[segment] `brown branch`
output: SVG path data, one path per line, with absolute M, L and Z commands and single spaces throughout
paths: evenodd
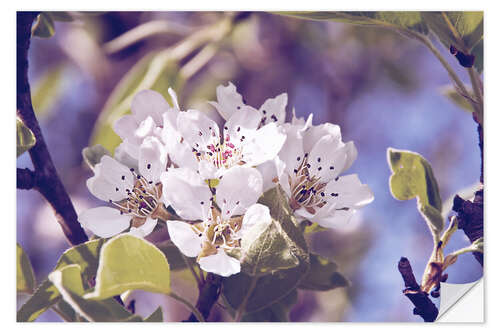
M 408 259 L 402 256 L 398 264 L 398 269 L 403 279 L 406 288 L 402 291 L 405 296 L 412 302 L 415 307 L 413 313 L 420 316 L 427 322 L 432 322 L 436 319 L 438 314 L 438 310 L 434 303 L 430 299 L 428 294 L 422 291 L 416 280 L 410 263 Z
M 34 113 L 31 99 L 30 88 L 28 78 L 28 52 L 30 44 L 31 32 L 31 27 L 34 20 L 38 14 L 37 12 L 17 12 L 17 113 L 27 127 L 34 133 L 36 140 L 36 144 L 29 151 L 30 156 L 34 167 L 34 176 L 30 179 L 35 182 L 30 184 L 34 189 L 38 190 L 45 198 L 54 210 L 56 218 L 69 242 L 73 245 L 79 244 L 88 240 L 87 236 L 77 220 L 77 215 L 72 203 L 58 175 L 41 132 L 40 127 Z M 26 177 L 27 173 L 23 170 L 22 177 Z M 19 169 L 18 171 L 18 182 L 19 180 Z
M 220 294 L 220 290 L 222 282 L 222 278 L 220 276 L 210 273 L 208 273 L 206 278 L 204 282 L 201 286 L 199 290 L 199 295 L 198 300 L 196 305 L 196 309 L 201 313 L 205 320 L 209 317 L 211 310 L 217 301 Z M 198 320 L 192 313 L 189 318 L 184 321 L 191 322 L 197 322 Z
M 35 173 L 27 168 L 23 169 L 17 168 L 17 188 L 19 189 L 23 189 L 28 190 L 34 188 L 36 180 L 35 177 Z

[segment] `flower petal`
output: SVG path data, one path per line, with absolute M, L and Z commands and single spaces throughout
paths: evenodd
M 325 214 L 318 212 L 318 216 L 314 218 L 313 222 L 317 223 L 321 226 L 327 228 L 339 228 L 344 226 L 349 223 L 350 220 L 356 211 L 353 208 L 348 210 L 337 210 L 333 213 Z
M 336 203 L 338 208 L 349 207 L 359 208 L 372 202 L 374 198 L 373 194 L 368 185 L 362 184 L 356 174 L 353 174 L 339 177 L 337 181 L 331 180 L 326 186 L 324 191 L 326 200 L 332 203 Z
M 285 172 L 294 178 L 296 173 L 293 171 L 298 169 L 304 158 L 303 142 L 303 138 L 302 134 L 300 130 L 303 126 L 291 126 L 286 129 L 286 139 L 284 144 L 279 153 L 279 157 L 285 164 Z
M 123 231 L 129 227 L 131 218 L 128 216 L 120 213 L 118 209 L 107 207 L 98 207 L 83 211 L 78 216 L 78 220 L 83 227 L 88 229 L 98 236 L 104 238 L 111 237 Z
M 255 135 L 258 125 L 259 127 L 260 118 L 259 113 L 255 110 L 246 109 L 242 109 L 234 113 L 226 123 L 224 127 L 224 139 L 226 144 L 230 142 L 234 144 L 235 146 L 239 146 L 245 142 L 245 139 L 249 138 Z
M 134 185 L 134 177 L 129 168 L 109 156 L 105 155 L 101 159 L 100 163 L 96 164 L 94 171 L 95 175 L 87 180 L 87 186 L 89 190 L 93 195 L 102 200 L 107 201 L 111 200 L 116 201 L 127 197 L 126 189 L 132 189 Z
M 257 225 L 269 225 L 272 221 L 269 208 L 261 204 L 255 204 L 250 206 L 245 213 L 244 218 L 243 216 L 242 226 L 239 232 L 243 235 L 251 229 Z
M 128 145 L 124 142 L 123 142 L 116 148 L 115 149 L 114 154 L 114 158 L 119 162 L 129 168 L 138 169 L 138 162 L 137 158 L 132 157 L 132 156 L 128 151 Z
M 261 122 L 262 126 L 274 122 L 279 125 L 283 124 L 285 122 L 286 112 L 285 108 L 287 104 L 288 98 L 286 93 L 282 93 L 274 98 L 267 99 L 260 108 L 259 111 L 261 115 Z
M 113 130 L 124 140 L 128 138 L 132 138 L 134 133 L 138 126 L 140 122 L 138 122 L 134 116 L 130 115 L 125 115 L 121 117 L 113 124 Z
M 256 110 L 245 104 L 241 95 L 236 91 L 236 88 L 230 81 L 227 86 L 220 85 L 216 88 L 217 102 L 210 102 L 210 104 L 214 106 L 222 117 L 227 121 L 234 113 L 239 111 L 243 109 L 251 109 Z
M 286 136 L 283 129 L 279 128 L 273 122 L 263 127 L 256 131 L 254 136 L 249 140 L 244 142 L 242 147 L 243 155 L 242 159 L 250 166 L 255 166 L 272 159 L 279 153 L 286 139 Z
M 157 138 L 153 137 L 147 137 L 142 144 L 140 148 L 139 159 L 139 171 L 141 176 L 145 177 L 147 181 L 151 181 L 155 184 L 160 181 L 160 175 L 166 170 L 167 160 L 167 154 L 165 148 Z
M 172 220 L 167 221 L 167 226 L 170 237 L 172 241 L 179 249 L 183 254 L 189 257 L 196 257 L 200 252 L 202 248 L 202 238 L 197 235 L 191 226 L 187 223 L 180 221 Z
M 217 254 L 212 255 L 200 258 L 199 263 L 200 266 L 204 271 L 209 272 L 225 277 L 235 274 L 239 273 L 241 269 L 240 262 L 236 259 L 227 255 L 223 249 L 219 249 Z
M 203 220 L 207 213 L 211 205 L 211 200 L 212 194 L 208 186 L 200 176 L 195 171 L 184 168 L 178 168 L 176 169 L 170 168 L 160 176 L 163 187 L 163 198 L 171 205 L 178 215 L 187 220 Z
M 143 90 L 136 94 L 132 100 L 131 107 L 132 114 L 135 116 L 137 121 L 140 122 L 147 118 L 150 115 L 158 127 L 162 123 L 162 114 L 168 110 L 170 106 L 166 101 L 161 94 L 155 91 L 151 90 Z
M 342 144 L 340 148 L 336 149 L 332 148 L 338 146 L 338 138 L 331 135 L 324 136 L 315 144 L 308 157 L 309 173 L 314 176 L 321 178 L 322 182 L 327 182 L 337 177 L 344 168 L 347 156 L 347 150 L 346 146 Z
M 179 113 L 177 120 L 177 128 L 184 140 L 194 149 L 202 152 L 209 151 L 208 145 L 217 146 L 220 142 L 220 135 L 219 128 L 216 122 L 211 119 L 201 112 L 196 110 L 188 110 L 188 111 Z
M 304 135 L 304 151 L 309 152 L 313 149 L 314 145 L 323 137 L 326 135 L 332 136 L 334 139 L 335 145 L 330 147 L 333 151 L 341 142 L 341 134 L 340 127 L 337 125 L 329 123 L 325 123 L 317 126 L 312 126 Z
M 130 230 L 130 233 L 138 237 L 143 238 L 150 234 L 154 229 L 157 224 L 157 220 L 148 217 L 145 223 L 139 227 L 136 227 L 138 228 L 132 226 Z
M 256 203 L 258 199 L 262 194 L 262 190 L 263 182 L 262 177 L 257 169 L 240 166 L 234 166 L 227 171 L 222 178 L 216 188 L 216 199 L 217 203 L 221 209 L 221 213 L 223 220 L 233 216 L 243 214 L 247 208 Z
M 278 183 L 279 176 L 278 175 L 278 171 L 279 165 L 285 165 L 277 156 L 273 160 L 267 161 L 257 166 L 256 168 L 260 173 L 263 179 L 263 193 L 270 189 L 275 187 Z

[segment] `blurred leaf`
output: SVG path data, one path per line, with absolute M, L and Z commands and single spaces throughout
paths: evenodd
M 399 200 L 409 200 L 416 197 L 418 209 L 426 221 L 435 240 L 439 239 L 439 235 L 444 226 L 443 219 L 441 215 L 442 205 L 437 182 L 434 177 L 432 168 L 428 162 L 420 155 L 413 152 L 388 148 L 387 153 L 389 165 L 393 173 L 390 178 L 390 189 L 393 197 Z
M 62 90 L 62 75 L 66 65 L 56 65 L 45 72 L 39 80 L 33 85 L 32 96 L 32 100 L 33 108 L 37 117 L 38 118 L 46 116 L 49 114 L 55 103 L 61 94 Z
M 92 170 L 94 170 L 95 165 L 99 163 L 102 157 L 106 155 L 111 157 L 111 153 L 106 149 L 99 144 L 98 144 L 91 147 L 87 147 L 82 150 L 82 155 L 84 160 L 88 167 Z
M 336 288 L 349 286 L 349 282 L 341 273 L 337 272 L 337 265 L 333 262 L 316 254 L 310 254 L 310 270 L 299 286 L 300 289 L 323 291 L 331 290 Z
M 99 254 L 101 248 L 105 241 L 104 239 L 98 239 L 84 243 L 66 250 L 60 258 L 54 270 L 62 269 L 66 266 L 73 264 L 77 264 L 82 272 L 87 283 L 93 280 L 97 271 Z M 45 280 L 38 288 L 35 292 L 17 312 L 17 322 L 34 321 L 39 315 L 47 310 L 51 306 L 56 303 L 61 299 L 61 295 L 49 280 Z
M 185 259 L 195 264 L 195 259 L 186 257 L 184 260 L 182 253 L 179 251 L 178 247 L 173 244 L 171 240 L 167 240 L 160 243 L 156 244 L 156 246 L 166 257 L 170 267 L 170 270 L 174 271 L 183 269 L 188 268 Z
M 113 131 L 113 127 L 114 122 L 124 115 L 130 112 L 131 102 L 136 93 L 145 89 L 152 89 L 161 93 L 169 102 L 168 88 L 172 87 L 179 95 L 182 82 L 178 75 L 178 67 L 176 63 L 171 60 L 169 53 L 154 51 L 147 54 L 132 67 L 124 76 L 116 86 L 110 95 L 101 112 L 92 133 L 91 141 L 91 145 L 100 144 L 111 152 L 120 144 L 121 138 Z
M 429 27 L 438 37 L 446 48 L 449 49 L 451 45 L 453 45 L 462 52 L 469 54 L 473 48 L 475 46 L 483 39 L 483 12 L 467 12 L 463 11 L 461 12 L 422 12 L 422 16 Z
M 483 39 L 472 49 L 472 53 L 475 57 L 474 65 L 478 72 L 481 73 L 483 72 L 484 64 L 484 43 Z
M 136 237 L 129 234 L 123 234 L 114 237 L 110 240 L 102 247 L 100 260 L 96 278 L 96 284 L 94 292 L 85 296 L 86 299 L 91 299 L 102 300 L 122 293 L 128 290 L 140 289 L 146 291 L 157 293 L 170 293 L 170 269 L 165 255 L 151 243 L 141 238 Z
M 64 300 L 81 316 L 89 321 L 98 322 L 134 321 L 142 321 L 141 317 L 130 313 L 116 301 L 112 298 L 107 299 L 100 301 L 90 300 L 83 298 L 84 290 L 81 278 L 80 266 L 76 265 L 68 265 L 61 269 L 53 271 L 48 277 L 61 294 Z
M 244 315 L 242 318 L 242 322 L 289 322 L 289 313 L 293 306 L 297 302 L 298 294 L 296 290 L 294 290 L 279 301 L 275 303 L 270 306 L 258 311 Z
M 32 266 L 29 258 L 21 246 L 18 243 L 16 247 L 17 248 L 17 252 L 16 256 L 17 260 L 17 292 L 22 292 L 32 294 L 34 290 L 36 285 L 36 281 Z
M 469 112 L 474 112 L 474 110 L 467 99 L 457 92 L 454 86 L 452 85 L 448 85 L 444 86 L 440 89 L 441 93 L 445 96 L 456 105 L 462 109 Z M 474 95 L 471 88 L 467 86 L 466 87 L 470 97 Z
M 144 319 L 144 322 L 163 322 L 163 317 L 162 308 L 160 307 L 158 307 L 150 316 Z
M 17 133 L 16 146 L 17 158 L 26 151 L 33 147 L 36 143 L 36 139 L 32 131 L 27 127 L 24 124 L 20 118 L 16 118 L 16 129 Z
M 38 37 L 45 38 L 49 38 L 55 34 L 54 23 L 52 17 L 43 11 L 42 13 L 38 15 L 33 26 L 32 27 L 32 35 Z
M 53 11 L 51 12 L 46 12 L 47 16 L 48 15 L 55 21 L 69 22 L 74 20 L 70 13 L 66 11 Z
M 346 23 L 368 26 L 384 27 L 403 32 L 407 29 L 426 34 L 428 30 L 422 19 L 420 12 L 412 11 L 403 12 L 391 11 L 382 12 L 384 11 L 360 12 L 353 11 L 345 12 L 337 12 L 321 11 L 319 12 L 280 12 L 280 14 L 291 16 L 304 19 L 317 20 L 327 20 Z

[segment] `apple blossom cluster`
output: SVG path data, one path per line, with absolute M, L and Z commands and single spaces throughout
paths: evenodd
M 344 226 L 358 209 L 374 200 L 372 192 L 355 174 L 343 175 L 357 157 L 357 152 L 353 142 L 343 143 L 339 126 L 328 123 L 312 126 L 312 114 L 306 119 L 296 118 L 294 111 L 290 122 L 285 122 L 287 97 L 285 93 L 269 99 L 258 109 L 246 105 L 233 83 L 216 88 L 217 102 L 210 102 L 223 119 L 212 119 L 205 113 L 195 110 L 180 110 L 175 92 L 169 88 L 172 106 L 157 92 L 150 90 L 140 91 L 132 101 L 131 114 L 121 117 L 114 125 L 114 129 L 123 141 L 115 150 L 114 157 L 104 156 L 94 168 L 94 176 L 87 180 L 88 191 L 108 205 L 83 211 L 78 218 L 80 223 L 99 237 L 111 237 L 122 232 L 129 232 L 139 237 L 145 237 L 153 231 L 159 219 L 165 221 L 171 240 L 185 256 L 195 257 L 202 270 L 224 276 L 240 273 L 240 261 L 230 253 L 241 248 L 241 243 L 254 227 L 261 229 L 272 222 L 269 208 L 257 202 L 264 192 L 276 186 L 281 187 L 298 222 L 309 221 L 327 228 Z M 175 211 L 176 219 L 167 210 L 167 206 Z

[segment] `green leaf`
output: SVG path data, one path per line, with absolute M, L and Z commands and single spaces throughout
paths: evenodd
M 63 74 L 66 66 L 59 64 L 48 69 L 35 83 L 32 90 L 32 100 L 33 108 L 36 114 L 37 118 L 43 117 L 48 115 L 61 94 L 63 86 L 62 81 Z
M 163 322 L 163 317 L 162 308 L 160 307 L 158 307 L 150 316 L 144 319 L 144 322 Z
M 354 11 L 344 12 L 337 12 L 321 11 L 319 12 L 281 12 L 280 14 L 297 17 L 298 18 L 314 20 L 326 20 L 354 24 L 359 25 L 381 27 L 389 28 L 400 32 L 404 32 L 404 30 L 412 30 L 417 32 L 426 34 L 428 30 L 422 19 L 420 12 L 412 11 L 408 12 L 387 11 L 358 12 Z
M 434 177 L 432 168 L 428 162 L 420 155 L 413 152 L 388 148 L 387 152 L 388 162 L 392 172 L 389 182 L 391 192 L 394 197 L 399 200 L 409 200 L 417 197 L 417 206 L 420 212 L 426 221 L 435 240 L 439 240 L 439 235 L 443 229 L 444 225 L 443 219 L 441 215 L 442 205 L 441 199 L 437 182 Z
M 251 275 L 263 275 L 271 273 L 281 269 L 293 268 L 299 264 L 299 259 L 293 253 L 291 249 L 290 242 L 285 233 L 281 229 L 279 222 L 273 220 L 269 225 L 265 224 L 257 225 L 245 234 L 241 242 L 242 257 L 240 258 L 242 271 Z
M 304 234 L 316 233 L 317 232 L 326 231 L 330 229 L 321 226 L 317 223 L 312 223 L 307 225 L 306 225 L 304 229 Z
M 17 292 L 22 292 L 32 294 L 35 288 L 36 284 L 35 276 L 33 270 L 31 263 L 27 255 L 21 246 L 17 243 L 17 256 L 16 254 L 17 262 Z
M 16 125 L 17 137 L 16 142 L 17 158 L 26 151 L 33 147 L 36 143 L 36 139 L 32 131 L 27 127 L 24 124 L 20 118 L 16 118 Z
M 316 254 L 310 254 L 310 269 L 308 273 L 302 281 L 299 286 L 300 289 L 323 291 L 331 290 L 336 288 L 349 286 L 349 281 L 344 276 L 337 271 L 337 265 L 333 262 Z
M 121 139 L 113 130 L 112 126 L 121 116 L 130 113 L 131 102 L 136 93 L 145 89 L 152 89 L 161 93 L 169 102 L 168 88 L 171 87 L 179 94 L 179 90 L 182 85 L 182 81 L 178 74 L 178 67 L 176 63 L 172 61 L 171 54 L 163 51 L 154 51 L 147 54 L 131 68 L 114 88 L 100 113 L 91 137 L 91 145 L 100 144 L 111 152 L 121 143 Z
M 49 38 L 55 34 L 54 22 L 53 21 L 51 17 L 51 16 L 46 13 L 43 12 L 37 16 L 37 18 L 33 26 L 32 27 L 32 35 L 38 37 L 45 38 Z
M 61 269 L 69 265 L 75 264 L 79 265 L 81 271 L 87 284 L 94 279 L 97 270 L 99 254 L 101 248 L 105 241 L 104 238 L 87 242 L 66 250 L 60 258 L 56 265 L 55 270 Z M 57 289 L 49 280 L 44 280 L 35 292 L 32 297 L 27 300 L 21 307 L 17 313 L 17 322 L 34 321 L 38 316 L 44 312 L 51 306 L 61 300 L 61 296 Z
M 142 321 L 141 317 L 130 313 L 118 303 L 114 299 L 110 298 L 101 301 L 93 300 L 89 300 L 82 297 L 84 293 L 80 267 L 79 265 L 68 265 L 59 270 L 56 270 L 49 274 L 49 279 L 59 291 L 64 299 L 79 315 L 92 322 Z
M 243 306 L 244 299 L 246 302 L 243 310 L 248 313 L 261 310 L 286 297 L 290 292 L 296 288 L 307 273 L 309 268 L 309 256 L 306 242 L 304 238 L 303 234 L 299 228 L 290 208 L 286 196 L 280 186 L 278 186 L 266 192 L 260 199 L 259 203 L 267 206 L 274 221 L 281 231 L 281 235 L 285 238 L 291 252 L 299 261 L 298 265 L 292 268 L 279 270 L 271 274 L 260 276 L 251 276 L 243 272 L 229 277 L 223 280 L 223 293 L 230 306 L 236 309 Z M 252 282 L 255 282 L 255 288 L 248 294 Z
M 470 112 L 474 112 L 474 109 L 466 98 L 457 92 L 457 91 L 453 85 L 446 85 L 441 88 L 440 91 L 446 97 L 457 106 L 466 111 Z M 474 95 L 471 87 L 466 87 L 470 97 Z
M 481 73 L 483 72 L 484 64 L 484 49 L 483 40 L 482 40 L 472 49 L 472 53 L 475 57 L 474 65 L 478 72 Z
M 88 167 L 93 170 L 94 170 L 95 165 L 99 163 L 102 157 L 106 155 L 111 157 L 111 153 L 105 148 L 102 145 L 98 144 L 91 147 L 87 147 L 82 150 L 82 155 L 83 159 Z
M 291 309 L 296 302 L 298 298 L 298 294 L 296 290 L 294 290 L 285 297 L 279 301 L 261 310 L 251 313 L 244 315 L 241 322 L 289 322 L 289 313 Z
M 453 45 L 462 52 L 469 54 L 474 47 L 483 39 L 483 12 L 463 12 L 422 12 L 422 16 L 429 27 L 438 37 L 445 47 L 448 49 Z
M 122 293 L 128 290 L 140 289 L 146 291 L 157 293 L 164 293 L 168 294 L 170 291 L 170 269 L 165 255 L 151 243 L 141 238 L 136 237 L 129 234 L 123 234 L 114 237 L 110 240 L 102 247 L 100 260 L 96 278 L 96 284 L 94 292 L 86 295 L 85 299 L 95 299 L 99 300 L 108 298 Z

